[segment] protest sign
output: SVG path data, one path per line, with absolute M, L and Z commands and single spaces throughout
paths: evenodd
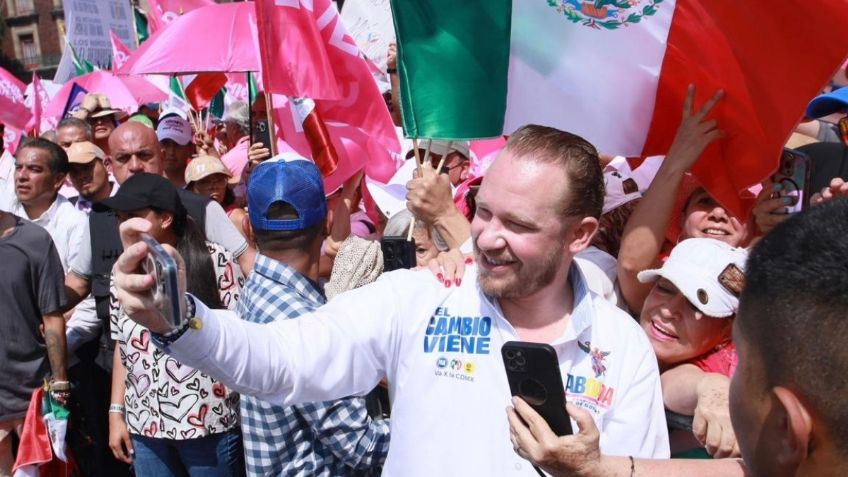
M 364 54 L 382 70 L 386 70 L 386 55 L 389 43 L 395 42 L 395 35 L 389 0 L 346 0 L 341 11 L 341 17 L 347 28 L 350 35 L 355 41 Z
M 110 31 L 114 32 L 118 39 L 125 45 L 132 47 L 136 44 L 134 29 L 134 16 L 129 2 L 122 2 L 106 0 L 63 0 L 66 22 L 66 36 L 68 42 L 76 53 L 77 57 L 101 68 L 107 68 L 111 66 L 113 53 Z M 56 82 L 64 82 L 74 75 L 72 68 L 68 68 L 65 58 L 69 53 L 67 48 L 56 77 Z

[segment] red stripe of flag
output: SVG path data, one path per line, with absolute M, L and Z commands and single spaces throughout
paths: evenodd
M 719 87 L 727 92 L 713 114 L 729 137 L 709 147 L 693 169 L 694 174 L 711 194 L 739 217 L 745 217 L 752 202 L 740 197 L 740 192 L 770 175 L 776 169 L 782 147 L 802 115 L 807 103 L 818 94 L 848 54 L 848 29 L 844 26 L 848 13 L 848 3 L 844 0 L 748 0 L 744 2 L 677 0 L 659 81 L 654 113 L 643 155 L 664 154 L 669 148 L 681 119 L 681 108 L 688 84 L 692 83 L 698 86 L 696 106 L 700 107 Z M 811 39 L 821 46 L 812 55 L 809 49 Z

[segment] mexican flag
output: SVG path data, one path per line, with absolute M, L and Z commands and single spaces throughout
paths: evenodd
M 693 0 L 391 0 L 397 36 L 403 122 L 406 136 L 451 139 L 470 139 L 500 136 L 528 123 L 552 126 L 584 136 L 606 155 L 642 156 L 666 153 L 681 119 L 681 109 L 688 84 L 697 85 L 696 108 L 721 87 L 726 95 L 713 114 L 729 137 L 709 148 L 694 169 L 695 175 L 725 205 L 741 215 L 746 208 L 738 193 L 769 175 L 776 167 L 781 147 L 802 115 L 807 102 L 820 91 L 848 55 L 848 3 L 844 0 L 747 0 L 743 2 Z M 823 46 L 810 55 L 809 38 Z
M 68 411 L 51 397 L 43 388 L 38 388 L 33 392 L 24 422 L 23 429 L 13 469 L 15 477 L 65 476 L 70 477 L 78 477 L 79 473 L 75 461 L 68 451 L 65 441 L 69 417 Z

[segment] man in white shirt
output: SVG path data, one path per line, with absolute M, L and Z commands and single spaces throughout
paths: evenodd
M 75 209 L 69 201 L 57 193 L 63 184 L 68 171 L 67 153 L 54 143 L 40 138 L 35 138 L 27 141 L 15 154 L 15 164 L 14 183 L 6 186 L 14 188 L 14 194 L 3 194 L 0 204 L 1 209 L 27 219 L 44 228 L 50 233 L 59 254 L 63 269 L 67 272 L 71 261 L 82 247 L 83 231 L 87 225 L 86 216 Z
M 58 252 L 64 272 L 68 274 L 71 262 L 76 260 L 80 251 L 88 247 L 88 227 L 87 216 L 75 208 L 71 202 L 59 193 L 69 170 L 69 161 L 65 151 L 53 142 L 38 138 L 29 140 L 15 153 L 15 164 L 14 183 L 8 185 L 14 188 L 14 194 L 0 194 L 0 209 L 7 211 L 29 220 L 45 229 L 50 235 Z M 88 298 L 76 306 L 66 324 L 68 353 L 75 351 L 82 343 L 95 337 L 99 330 L 99 323 L 96 318 L 93 299 Z M 76 364 L 73 358 L 70 364 Z
M 189 296 L 185 301 L 188 319 L 176 326 L 165 321 L 148 296 L 153 277 L 135 274 L 148 249 L 137 237 L 150 226 L 140 219 L 121 226 L 125 250 L 115 266 L 119 300 L 130 317 L 152 330 L 155 343 L 182 363 L 211 373 L 238 391 L 283 405 L 367 392 L 385 375 L 393 398 L 391 446 L 385 468 L 385 475 L 536 475 L 512 450 L 504 408 L 510 404 L 510 392 L 500 354 L 502 344 L 511 340 L 548 343 L 556 349 L 568 401 L 590 412 L 601 431 L 601 448 L 606 454 L 666 458 L 669 450 L 656 358 L 644 334 L 627 314 L 588 291 L 580 270 L 572 265 L 573 256 L 587 247 L 597 227 L 603 201 L 603 180 L 596 150 L 582 138 L 547 127 L 527 126 L 518 130 L 490 169 L 479 192 L 472 233 L 477 263 L 458 287 L 447 288 L 424 272 L 390 272 L 373 284 L 343 294 L 303 319 L 263 325 L 229 321 L 222 310 L 213 312 Z

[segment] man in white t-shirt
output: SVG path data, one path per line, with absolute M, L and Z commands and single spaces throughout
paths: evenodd
M 588 291 L 580 270 L 571 264 L 574 255 L 587 247 L 597 227 L 603 201 L 603 180 L 596 149 L 582 138 L 549 127 L 527 126 L 518 130 L 490 169 L 479 193 L 472 231 L 477 267 L 471 267 L 460 286 L 447 288 L 425 272 L 400 271 L 389 273 L 373 284 L 343 294 L 299 320 L 281 320 L 265 326 L 232 320 L 224 311 L 212 311 L 187 294 L 184 319 L 176 327 L 165 320 L 148 297 L 152 277 L 134 272 L 148 251 L 137 235 L 149 226 L 141 219 L 121 225 L 125 251 L 115 265 L 119 299 L 130 317 L 152 330 L 152 341 L 183 364 L 205 370 L 240 392 L 285 405 L 365 393 L 386 376 L 392 398 L 392 443 L 383 473 L 390 475 L 536 475 L 533 469 L 512 451 L 505 411 L 511 396 L 499 350 L 507 340 L 549 343 L 557 352 L 568 401 L 589 411 L 601 431 L 601 449 L 607 454 L 657 458 L 668 457 L 669 448 L 656 359 L 644 334 L 627 314 Z

